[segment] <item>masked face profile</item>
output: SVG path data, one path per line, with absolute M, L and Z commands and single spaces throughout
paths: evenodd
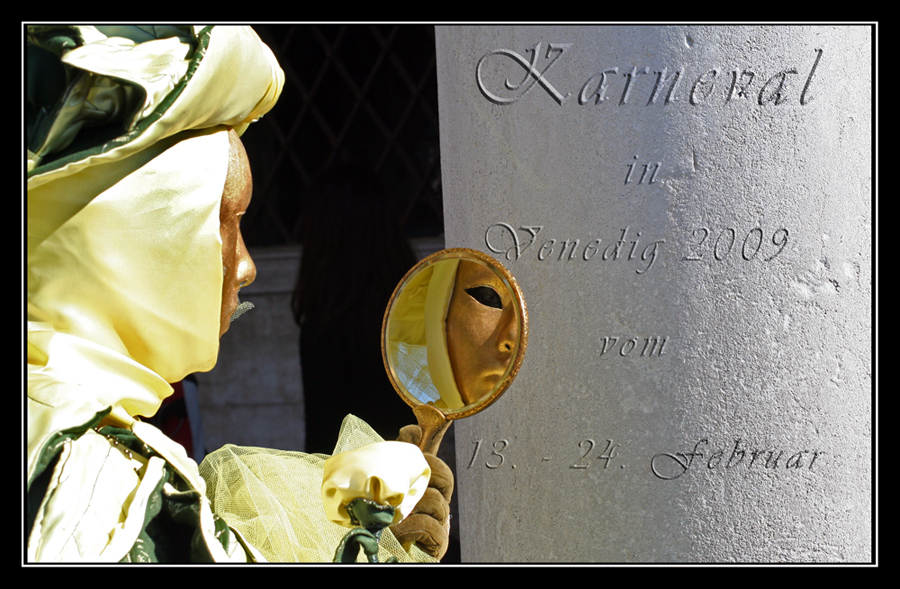
M 510 363 L 519 335 L 518 321 L 509 289 L 488 266 L 463 259 L 459 264 L 446 319 L 446 335 L 447 347 L 457 386 L 463 401 L 467 405 L 474 403 L 488 394 L 500 383 Z
M 220 211 L 220 230 L 222 241 L 222 253 L 223 277 L 220 322 L 220 337 L 227 331 L 240 305 L 244 309 L 250 303 L 240 303 L 237 291 L 253 282 L 256 276 L 255 265 L 245 246 L 240 229 L 240 222 L 249 205 L 252 194 L 252 178 L 248 159 L 243 144 L 234 130 L 229 130 L 229 162 Z
M 474 250 L 457 248 L 437 252 L 423 259 L 407 273 L 396 289 L 385 314 L 382 344 L 385 367 L 396 390 L 409 406 L 431 405 L 444 413 L 448 419 L 458 419 L 478 412 L 491 404 L 506 390 L 518 371 L 527 341 L 527 313 L 522 295 L 514 278 L 496 261 Z

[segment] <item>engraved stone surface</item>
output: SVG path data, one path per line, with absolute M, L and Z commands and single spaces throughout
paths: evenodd
M 455 424 L 463 561 L 674 562 L 869 562 L 872 558 L 872 276 L 872 30 L 864 26 L 480 26 L 436 28 L 446 247 L 473 247 L 499 258 L 519 280 L 529 306 L 530 330 L 528 354 L 513 388 L 489 410 Z

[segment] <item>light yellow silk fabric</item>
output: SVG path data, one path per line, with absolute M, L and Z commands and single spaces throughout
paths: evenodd
M 457 388 L 448 350 L 446 320 L 455 284 L 459 260 L 443 260 L 436 265 L 428 287 L 428 294 L 425 305 L 425 324 L 429 366 L 432 378 L 440 392 L 443 406 L 450 409 L 461 408 L 464 404 Z
M 206 482 L 208 496 L 216 513 L 220 515 L 270 562 L 331 562 L 336 549 L 347 532 L 346 528 L 328 519 L 322 493 L 326 455 L 227 445 L 207 456 L 199 467 Z M 351 414 L 343 420 L 334 454 L 339 455 L 383 440 L 371 427 Z M 380 538 L 379 560 L 384 561 L 395 556 L 400 562 L 435 563 L 435 559 L 413 545 L 405 549 L 387 527 Z M 418 476 L 412 486 L 407 480 L 404 484 L 420 489 L 421 482 Z M 394 466 L 388 465 L 378 471 L 394 472 Z M 365 553 L 358 554 L 358 562 L 366 562 Z M 422 466 L 413 458 L 412 467 L 418 469 Z
M 443 260 L 422 269 L 404 287 L 393 306 L 387 335 L 391 361 L 399 379 L 415 397 L 422 401 L 430 398 L 437 407 L 455 409 L 464 405 L 456 385 L 446 341 L 446 317 L 453 291 L 459 260 Z
M 82 27 L 84 36 L 92 38 L 94 42 L 72 50 L 63 57 L 64 61 L 93 74 L 92 78 L 98 86 L 106 83 L 104 76 L 116 76 L 140 85 L 147 93 L 149 103 L 144 105 L 130 130 L 104 151 L 57 169 L 29 176 L 28 189 L 104 162 L 119 160 L 141 151 L 165 138 L 189 129 L 203 129 L 222 125 L 234 128 L 241 135 L 251 123 L 271 110 L 280 95 L 284 82 L 284 75 L 273 54 L 250 27 L 220 26 L 213 28 L 199 64 L 177 96 L 166 94 L 172 81 L 180 79 L 186 69 L 187 46 L 172 39 L 159 39 L 136 44 L 128 39 L 118 38 L 105 39 L 105 35 L 92 27 Z M 158 108 L 163 99 L 172 100 L 171 105 L 164 105 L 164 111 Z M 194 26 L 195 32 L 201 32 L 205 27 Z M 89 111 L 89 105 L 80 109 Z
M 101 152 L 60 166 L 36 166 L 28 178 L 27 213 L 27 458 L 29 482 L 41 450 L 58 431 L 87 423 L 100 409 L 113 408 L 106 422 L 128 428 L 166 459 L 201 495 L 206 489 L 195 465 L 180 446 L 149 425 L 136 421 L 137 416 L 152 416 L 172 390 L 169 384 L 191 373 L 212 369 L 217 358 L 222 281 L 219 209 L 228 165 L 228 127 L 242 130 L 274 105 L 283 84 L 283 74 L 272 54 L 249 27 L 213 28 L 193 70 L 189 69 L 187 47 L 175 38 L 136 43 L 125 39 L 108 39 L 98 30 L 87 28 L 89 44 L 65 54 L 65 61 L 96 74 L 96 84 L 109 84 L 109 77 L 131 72 L 136 83 L 147 82 L 147 101 L 134 118 L 131 129 Z M 105 442 L 92 434 L 70 444 L 53 474 L 47 501 L 29 543 L 30 560 L 118 560 L 133 543 L 144 515 L 139 499 L 146 496 L 144 478 L 158 476 L 158 469 L 145 467 L 136 474 L 129 459 L 103 463 L 103 454 L 89 449 Z M 81 526 L 73 543 L 54 542 L 72 532 L 72 526 Z M 81 525 L 75 515 L 79 509 L 92 513 Z M 203 511 L 207 530 L 212 530 L 212 511 Z M 84 480 L 85 476 L 97 483 L 93 492 Z M 158 108 L 163 99 L 172 101 L 168 108 Z M 171 90 L 176 83 L 181 90 L 173 98 Z

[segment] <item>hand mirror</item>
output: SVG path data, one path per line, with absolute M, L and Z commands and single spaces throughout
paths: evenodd
M 528 324 L 525 302 L 516 280 L 502 264 L 479 251 L 463 248 L 441 250 L 423 259 L 406 274 L 393 293 L 387 308 L 382 329 L 382 354 L 389 379 L 403 400 L 413 408 L 424 434 L 419 448 L 433 454 L 451 421 L 477 413 L 496 401 L 507 389 L 518 372 L 526 349 Z

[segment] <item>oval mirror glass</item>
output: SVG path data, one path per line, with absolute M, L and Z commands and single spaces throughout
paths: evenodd
M 436 408 L 448 419 L 456 419 L 477 413 L 491 404 L 507 389 L 519 370 L 527 344 L 527 313 L 524 299 L 516 281 L 504 266 L 489 256 L 475 250 L 457 248 L 440 251 L 422 260 L 407 273 L 394 291 L 387 308 L 382 329 L 382 353 L 388 375 L 395 389 L 410 406 L 430 405 Z

